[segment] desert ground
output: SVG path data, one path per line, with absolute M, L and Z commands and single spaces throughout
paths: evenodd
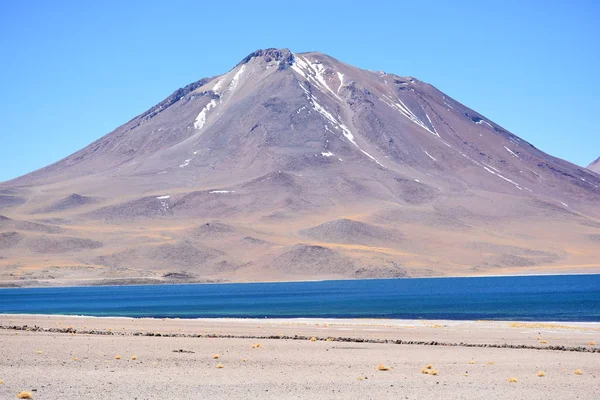
M 22 391 L 30 392 L 34 399 L 171 399 L 256 398 L 279 399 L 456 399 L 475 398 L 498 399 L 600 399 L 600 350 L 596 345 L 600 340 L 600 323 L 551 323 L 484 321 L 356 320 L 312 319 L 269 320 L 199 319 L 147 319 L 17 315 L 1 315 L 0 320 L 0 381 L 0 399 L 14 398 Z

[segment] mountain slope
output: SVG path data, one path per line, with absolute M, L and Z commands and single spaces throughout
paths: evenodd
M 44 279 L 182 276 L 192 279 L 247 280 L 408 276 L 559 271 L 587 271 L 599 268 L 596 238 L 600 231 L 600 178 L 593 173 L 545 153 L 428 84 L 414 78 L 358 69 L 319 52 L 295 54 L 286 49 L 269 49 L 253 52 L 226 74 L 201 80 L 178 90 L 161 103 L 78 152 L 54 164 L 0 185 L 0 213 L 21 221 L 51 222 L 64 229 L 64 236 L 85 238 L 103 244 L 83 254 L 76 250 L 41 257 L 31 249 L 33 234 L 12 229 L 21 236 L 0 261 L 6 272 L 0 279 Z M 196 234 L 205 225 L 228 228 L 213 234 Z

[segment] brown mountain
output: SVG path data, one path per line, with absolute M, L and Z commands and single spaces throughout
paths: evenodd
M 589 169 L 595 172 L 600 174 L 600 158 L 598 158 L 587 167 Z
M 201 80 L 179 89 L 159 104 L 81 150 L 52 165 L 0 185 L 0 275 L 5 284 L 84 282 L 120 278 L 143 282 L 155 279 L 202 280 L 274 280 L 600 271 L 600 176 L 563 160 L 551 156 L 431 86 L 414 78 L 358 69 L 319 52 L 295 54 L 286 49 L 270 49 L 253 52 L 226 74 Z

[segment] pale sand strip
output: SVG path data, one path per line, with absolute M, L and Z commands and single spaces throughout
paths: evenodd
M 569 398 L 600 399 L 600 357 L 598 353 L 500 348 L 406 345 L 328 341 L 220 338 L 158 337 L 132 336 L 136 332 L 154 332 L 164 334 L 206 334 L 265 337 L 275 335 L 294 336 L 343 337 L 416 341 L 456 342 L 546 346 L 540 341 L 547 340 L 552 345 L 590 348 L 589 342 L 600 342 L 600 325 L 591 323 L 532 323 L 442 321 L 362 320 L 177 320 L 10 315 L 0 315 L 0 325 L 37 326 L 43 329 L 81 329 L 116 333 L 112 335 L 87 335 L 0 329 L 0 381 L 0 398 L 15 398 L 18 391 L 36 389 L 35 399 L 187 399 L 232 398 L 384 399 L 388 398 L 441 399 L 483 398 L 490 399 L 565 399 Z M 421 375 L 421 367 L 431 362 L 439 372 L 439 376 Z M 376 369 L 380 363 L 393 368 L 382 373 Z M 574 375 L 574 369 L 583 369 L 583 375 Z M 180 348 L 194 353 L 173 353 Z M 546 372 L 544 377 L 535 376 L 540 369 Z M 518 383 L 509 383 L 508 378 L 515 376 Z M 215 353 L 221 354 L 219 360 L 210 358 Z M 122 356 L 121 361 L 113 358 L 117 354 Z M 262 348 L 251 348 L 261 342 Z M 221 362 L 223 369 L 215 368 Z

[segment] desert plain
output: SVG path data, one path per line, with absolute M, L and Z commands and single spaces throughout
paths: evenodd
M 12 399 L 25 390 L 35 399 L 251 399 L 455 399 L 476 398 L 499 399 L 600 399 L 600 346 L 600 323 L 559 323 L 488 321 L 468 321 L 296 319 L 200 319 L 105 318 L 31 315 L 1 315 L 0 320 L 0 399 Z

